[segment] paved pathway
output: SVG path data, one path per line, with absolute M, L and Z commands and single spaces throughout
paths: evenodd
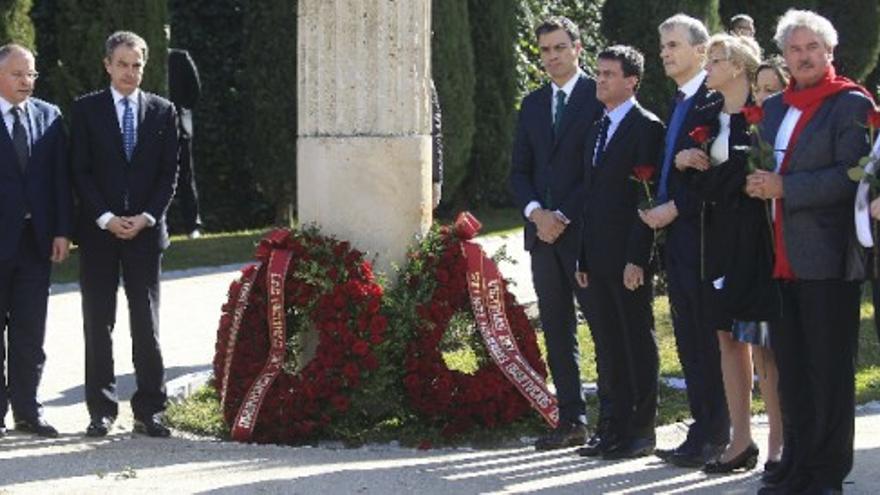
M 122 404 L 118 426 L 107 439 L 93 440 L 82 437 L 88 418 L 83 401 L 83 348 L 79 294 L 75 286 L 56 287 L 50 301 L 50 317 L 46 348 L 48 360 L 41 390 L 48 420 L 62 431 L 60 439 L 40 440 L 13 432 L 0 442 L 0 494 L 93 493 L 283 493 L 287 494 L 410 493 L 426 494 L 525 493 L 581 494 L 586 493 L 754 493 L 758 485 L 757 474 L 710 478 L 698 472 L 665 466 L 654 457 L 622 462 L 585 461 L 570 452 L 538 453 L 528 446 L 531 439 L 520 439 L 503 448 L 483 450 L 467 449 L 412 450 L 388 444 L 348 450 L 334 444 L 299 448 L 237 444 L 197 438 L 176 431 L 173 439 L 159 440 L 131 435 L 132 418 L 127 402 Z M 210 369 L 219 310 L 229 283 L 238 273 L 233 267 L 170 273 L 162 287 L 162 343 L 169 379 Z M 857 419 L 856 460 L 847 493 L 875 493 L 880 485 L 880 404 L 861 408 Z M 501 265 L 505 274 L 518 282 L 513 289 L 521 301 L 534 301 L 528 265 L 519 236 L 483 239 L 489 253 L 506 244 L 509 255 L 522 260 L 517 266 Z M 115 345 L 121 397 L 130 398 L 134 385 L 125 301 L 121 293 Z M 682 441 L 684 426 L 672 425 L 658 429 L 658 445 L 668 447 Z M 766 425 L 757 417 L 754 434 L 760 446 L 766 441 Z

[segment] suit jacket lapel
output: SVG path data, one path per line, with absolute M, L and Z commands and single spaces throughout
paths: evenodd
M 635 103 L 626 114 L 609 140 L 601 157 L 601 167 L 606 162 L 609 156 L 612 156 L 612 152 L 616 150 L 625 139 L 629 131 L 636 119 L 636 114 L 640 111 L 639 108 L 638 103 Z
M 139 90 L 138 107 L 138 112 L 137 137 L 134 150 L 132 154 L 132 161 L 137 154 L 141 147 L 140 144 L 143 140 L 145 134 L 144 127 L 145 118 L 149 101 L 144 92 Z
M 104 91 L 102 101 L 102 109 L 100 109 L 101 117 L 104 121 L 104 124 L 107 129 L 109 139 L 114 142 L 114 146 L 117 148 L 119 155 L 123 161 L 127 161 L 125 154 L 123 139 L 115 104 L 110 89 Z
M 537 125 L 543 142 L 548 143 L 551 147 L 554 140 L 552 125 L 552 112 L 551 108 L 552 88 L 550 84 L 546 84 L 542 89 L 538 96 L 538 108 L 539 108 Z
M 30 135 L 29 135 L 31 147 L 31 154 L 33 154 L 33 147 L 38 141 L 45 131 L 45 120 L 43 115 L 33 103 L 29 99 L 26 103 Z
M 770 107 L 766 113 L 765 113 L 762 137 L 769 145 L 775 149 L 775 144 L 779 128 L 784 118 L 788 111 L 789 107 L 782 102 L 778 107 Z

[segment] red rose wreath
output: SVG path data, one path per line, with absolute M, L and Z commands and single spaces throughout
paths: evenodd
M 266 443 L 297 443 L 314 436 L 350 407 L 350 393 L 359 386 L 365 372 L 377 368 L 379 364 L 373 350 L 384 338 L 387 322 L 380 312 L 382 288 L 375 282 L 370 264 L 346 242 L 322 236 L 314 228 L 295 231 L 274 230 L 259 243 L 256 254 L 259 264 L 247 267 L 240 278 L 230 286 L 228 303 L 223 305 L 213 365 L 215 380 L 225 421 L 230 426 L 233 439 Z M 307 354 L 314 356 L 306 362 Z
M 442 227 L 431 231 L 416 252 L 410 254 L 409 263 L 401 275 L 399 291 L 408 293 L 403 297 L 416 306 L 410 335 L 395 335 L 388 338 L 408 340 L 403 381 L 409 404 L 418 414 L 440 426 L 444 435 L 451 436 L 478 425 L 489 428 L 516 421 L 534 407 L 553 425 L 559 417 L 555 399 L 543 386 L 547 373 L 537 345 L 535 333 L 523 310 L 500 277 L 493 261 L 486 258 L 479 246 L 469 241 L 481 227 L 475 218 L 465 213 L 459 216 L 454 228 Z M 478 360 L 478 368 L 472 374 L 451 369 L 444 360 L 441 344 L 455 316 L 463 311 L 473 314 L 476 328 L 475 352 L 487 358 Z M 398 325 L 396 321 L 392 327 L 396 333 L 409 325 Z

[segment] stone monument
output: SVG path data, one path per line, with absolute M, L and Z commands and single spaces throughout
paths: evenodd
M 314 222 L 326 233 L 351 241 L 354 246 L 376 257 L 376 269 L 393 278 L 392 263 L 402 264 L 415 235 L 426 233 L 431 224 L 431 140 L 429 88 L 430 68 L 430 0 L 299 0 L 298 5 L 298 114 L 297 191 L 299 220 L 303 224 Z

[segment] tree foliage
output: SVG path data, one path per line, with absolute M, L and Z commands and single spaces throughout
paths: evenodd
M 260 190 L 273 206 L 275 224 L 290 225 L 295 201 L 297 122 L 297 0 L 252 0 L 245 12 L 244 27 L 244 71 L 239 74 L 246 104 L 244 131 L 247 137 L 246 163 L 253 172 Z
M 468 0 L 432 0 L 432 19 L 433 33 L 431 49 L 432 76 L 436 87 L 443 117 L 443 132 L 444 196 L 455 198 L 468 173 L 475 123 L 474 102 L 475 94 L 474 55 L 471 42 L 468 9 Z
M 109 35 L 118 30 L 130 30 L 144 38 L 149 48 L 149 55 L 145 70 L 142 88 L 148 91 L 161 94 L 166 93 L 167 40 L 164 27 L 168 20 L 168 8 L 166 2 L 151 0 L 38 0 L 31 14 L 37 29 L 38 69 L 41 73 L 39 93 L 65 110 L 76 97 L 108 86 L 108 79 L 102 61 L 104 57 L 104 43 Z
M 31 49 L 35 48 L 35 33 L 34 26 L 29 16 L 32 5 L 32 0 L 4 0 L 0 2 L 0 45 L 12 42 L 22 45 Z
M 468 5 L 471 24 L 471 40 L 474 47 L 475 90 L 474 107 L 477 116 L 466 186 L 462 191 L 467 197 L 467 204 L 474 207 L 507 204 L 509 197 L 506 179 L 509 171 L 510 153 L 514 131 L 518 96 L 516 63 L 518 35 L 517 31 L 516 0 L 470 0 Z
M 273 219 L 274 211 L 261 192 L 256 188 L 253 170 L 245 166 L 246 129 L 242 124 L 245 118 L 248 102 L 240 87 L 242 80 L 244 39 L 243 35 L 244 12 L 249 2 L 242 0 L 171 0 L 171 43 L 174 48 L 188 49 L 199 70 L 202 84 L 202 95 L 194 113 L 194 161 L 200 194 L 200 212 L 208 231 L 231 230 L 268 225 Z

